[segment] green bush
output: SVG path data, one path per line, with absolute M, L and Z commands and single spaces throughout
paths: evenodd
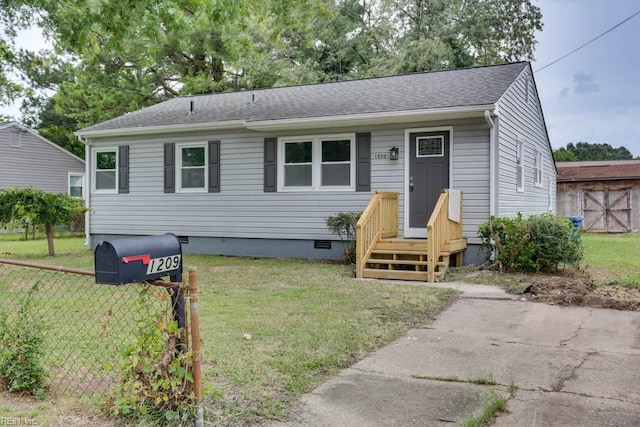
M 516 218 L 501 218 L 491 217 L 490 221 L 481 225 L 479 229 L 483 249 L 488 251 L 487 258 L 497 262 L 501 269 L 512 271 L 535 272 L 556 272 L 560 264 L 576 265 L 583 257 L 583 246 L 578 233 L 570 220 L 548 213 L 525 217 L 519 213 Z
M 44 398 L 46 394 L 48 374 L 42 366 L 41 360 L 45 353 L 44 346 L 45 335 L 44 326 L 41 321 L 31 314 L 33 296 L 38 290 L 38 282 L 29 291 L 22 302 L 16 315 L 12 316 L 4 311 L 0 312 L 0 381 L 7 391 L 22 393 L 28 393 L 38 397 Z
M 331 216 L 326 219 L 326 225 L 332 233 L 339 236 L 344 246 L 344 260 L 346 264 L 354 264 L 356 261 L 356 225 L 361 215 L 361 212 L 338 212 L 335 216 Z

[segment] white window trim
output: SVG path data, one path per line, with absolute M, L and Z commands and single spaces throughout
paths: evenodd
M 104 148 L 93 148 L 91 156 L 91 169 L 92 185 L 91 192 L 98 194 L 117 194 L 119 186 L 119 151 L 118 147 L 106 147 Z M 116 161 L 115 170 L 115 185 L 113 189 L 97 189 L 96 187 L 97 181 L 96 177 L 97 175 L 97 171 L 96 167 L 97 163 L 97 154 L 105 152 L 115 152 Z
M 525 190 L 525 157 L 525 143 L 518 138 L 516 141 L 516 159 L 515 163 L 516 179 L 516 192 L 524 192 Z M 520 180 L 521 186 L 518 186 L 518 173 L 520 176 Z M 518 165 L 520 165 L 520 170 L 518 170 Z
M 20 148 L 22 147 L 21 143 L 22 138 L 21 137 L 23 132 L 20 130 L 12 130 L 10 133 L 10 147 L 15 148 Z
M 544 161 L 542 152 L 535 150 L 534 155 L 534 183 L 535 187 L 539 188 L 543 188 L 544 178 L 544 169 L 543 165 Z
M 85 175 L 84 173 L 70 172 L 68 174 L 68 187 L 67 191 L 68 195 L 71 195 L 71 178 L 74 177 L 78 177 L 82 178 L 82 194 L 79 198 L 85 198 L 85 188 L 86 184 Z M 71 196 L 74 197 L 78 197 L 76 196 Z
M 175 174 L 176 172 L 175 181 L 176 186 L 175 193 L 204 193 L 208 192 L 209 172 L 209 162 L 208 143 L 204 142 L 192 142 L 190 143 L 176 143 L 176 161 Z M 182 188 L 182 148 L 203 147 L 204 149 L 204 186 L 201 188 Z
M 356 167 L 356 148 L 355 133 L 348 133 L 346 134 L 334 134 L 312 135 L 278 138 L 277 172 L 278 192 L 302 192 L 315 191 L 320 192 L 355 191 Z M 329 140 L 336 140 L 340 139 L 350 139 L 350 186 L 321 186 L 321 180 L 322 150 L 321 142 Z M 307 142 L 312 141 L 312 185 L 304 187 L 286 187 L 284 184 L 285 162 L 285 144 L 293 142 Z

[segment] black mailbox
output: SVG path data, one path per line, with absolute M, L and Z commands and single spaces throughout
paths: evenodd
M 95 248 L 95 279 L 97 284 L 114 284 L 119 285 L 157 279 L 167 276 L 175 276 L 175 281 L 182 281 L 182 253 L 180 241 L 177 236 L 169 233 L 162 235 L 125 238 L 102 242 Z

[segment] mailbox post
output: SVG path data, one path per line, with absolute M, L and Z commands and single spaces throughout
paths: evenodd
M 97 284 L 125 285 L 124 284 L 157 280 L 169 275 L 171 282 L 182 282 L 182 249 L 178 237 L 170 233 L 162 235 L 124 238 L 101 242 L 96 248 L 94 253 L 95 271 L 95 280 Z M 169 288 L 174 312 L 174 318 L 180 328 L 185 328 L 185 318 L 184 301 L 181 288 Z

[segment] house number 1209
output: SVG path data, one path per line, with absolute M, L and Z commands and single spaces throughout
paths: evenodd
M 175 255 L 171 256 L 151 259 L 149 263 L 147 271 L 147 275 L 175 270 L 179 268 L 181 259 L 181 255 Z
M 374 155 L 374 159 L 387 159 L 388 157 L 388 153 L 375 153 Z

